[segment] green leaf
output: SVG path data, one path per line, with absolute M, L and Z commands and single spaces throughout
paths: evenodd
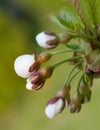
M 100 24 L 100 0 L 88 0 L 91 8 L 93 17 L 94 19 L 95 25 Z
M 58 26 L 62 28 L 62 29 L 66 29 L 69 30 L 69 28 L 68 28 L 62 24 L 61 23 L 57 17 L 53 15 L 49 14 L 49 16 L 50 20 Z
M 78 33 L 82 31 L 80 30 L 83 30 L 85 27 L 80 17 L 77 12 L 77 11 L 73 5 L 70 0 L 67 0 L 67 2 L 66 7 L 64 7 L 61 9 L 60 10 L 58 13 L 58 16 L 56 17 L 52 15 L 50 15 L 51 20 L 55 23 L 62 28 L 66 29 L 68 31 L 73 33 L 77 33 L 78 31 Z
M 91 31 L 94 27 L 94 21 L 91 8 L 90 5 L 89 0 L 77 0 L 78 4 L 77 2 L 78 8 L 79 9 L 77 9 L 81 17 L 84 22 L 85 25 L 90 28 Z
M 78 29 L 78 31 L 84 29 L 84 25 L 76 10 L 74 6 L 73 5 L 70 0 L 67 0 L 67 2 L 66 7 L 63 7 L 59 12 L 58 20 L 59 19 L 61 23 L 62 24 L 67 27 L 72 29 L 73 30 L 77 31 Z

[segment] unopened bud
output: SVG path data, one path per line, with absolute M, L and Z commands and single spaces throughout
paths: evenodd
M 47 52 L 42 52 L 44 53 L 41 53 L 38 57 L 39 62 L 42 63 L 48 61 L 51 57 L 52 55 L 51 54 Z
M 81 108 L 81 95 L 77 92 L 75 92 L 72 97 L 71 101 L 70 102 L 70 106 L 69 104 L 70 107 L 69 108 L 71 113 L 79 112 Z
M 84 104 L 90 101 L 91 97 L 91 95 L 85 95 L 87 96 L 83 96 L 81 102 L 83 104 Z
M 50 66 L 44 66 L 43 69 L 42 67 L 40 71 L 41 75 L 42 75 L 46 78 L 52 77 L 51 76 L 53 72 L 53 68 Z
M 58 39 L 55 33 L 51 32 L 50 32 L 45 31 L 40 33 L 36 36 L 36 40 L 38 44 L 42 47 L 47 49 L 51 49 L 57 46 L 58 44 Z
M 61 97 L 65 99 L 68 99 L 69 97 L 70 88 L 67 88 L 63 87 L 59 89 L 56 94 L 56 97 Z
M 42 69 L 35 71 L 31 74 L 27 80 L 26 87 L 27 89 L 32 90 L 33 89 L 38 90 L 42 88 L 46 80 L 52 75 L 53 71 L 52 67 L 46 66 L 42 68 Z
M 70 106 L 70 113 L 76 113 L 80 112 L 81 108 L 81 104 L 79 104 L 71 103 Z
M 65 101 L 61 98 L 53 97 L 55 98 L 50 99 L 48 102 L 46 107 L 45 112 L 47 116 L 48 117 L 52 119 L 53 118 L 60 113 L 61 113 L 65 106 Z
M 88 86 L 91 87 L 93 86 L 93 75 L 89 74 L 87 74 L 86 77 Z
M 35 60 L 35 56 L 33 55 L 24 55 L 17 57 L 14 63 L 14 67 L 15 71 L 17 74 L 18 75 L 23 78 L 27 78 L 31 73 L 29 71 L 30 66 L 36 62 Z
M 85 95 L 90 95 L 91 93 L 91 92 L 90 88 L 89 88 L 87 83 L 85 82 L 81 82 L 79 89 L 80 94 Z
M 67 43 L 71 38 L 71 36 L 67 33 L 60 33 L 59 35 L 59 39 L 61 43 Z

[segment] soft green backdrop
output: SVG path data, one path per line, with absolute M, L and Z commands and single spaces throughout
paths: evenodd
M 88 129 L 92 130 L 96 129 L 96 130 L 100 129 L 100 122 L 99 124 L 100 116 L 100 105 L 99 101 L 100 95 L 100 85 L 99 87 L 100 81 L 98 80 L 94 80 L 94 85 L 92 89 L 92 101 L 83 106 L 81 112 L 77 114 L 70 114 L 67 108 L 58 116 L 52 120 L 48 119 L 45 115 L 44 111 L 46 103 L 55 93 L 57 89 L 61 86 L 64 80 L 64 76 L 65 76 L 69 69 L 70 68 L 63 65 L 56 70 L 56 71 L 51 79 L 47 81 L 43 89 L 39 91 L 29 91 L 25 89 L 25 80 L 17 76 L 14 71 L 13 64 L 16 57 L 20 55 L 28 53 L 32 53 L 33 49 L 37 51 L 37 53 L 42 52 L 42 48 L 38 47 L 35 41 L 35 35 L 39 32 L 43 30 L 52 30 L 58 33 L 60 30 L 54 26 L 51 22 L 50 23 L 47 17 L 48 13 L 56 13 L 59 8 L 67 5 L 66 1 L 60 0 L 41 0 L 43 1 L 37 0 L 12 0 L 18 7 L 22 8 L 27 11 L 31 16 L 33 18 L 28 20 L 23 18 L 22 19 L 17 16 L 17 18 L 13 15 L 13 10 L 9 12 L 9 8 L 7 11 L 7 6 L 0 6 L 0 130 L 52 130 L 50 129 L 59 130 L 88 130 Z M 66 56 L 61 57 L 57 56 L 57 57 L 51 60 L 48 64 L 49 64 L 56 60 L 60 60 Z M 74 80 L 73 87 L 76 83 Z M 60 45 L 57 49 L 61 49 Z M 11 2 L 10 0 L 7 2 Z

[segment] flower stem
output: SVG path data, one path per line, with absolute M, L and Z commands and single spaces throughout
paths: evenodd
M 67 84 L 67 87 L 69 87 L 71 82 L 74 78 L 80 71 L 80 70 L 76 72 L 70 79 Z
M 51 55 L 62 54 L 60 53 L 71 52 L 81 52 L 83 51 L 79 49 L 77 50 L 62 50 L 58 51 L 50 52 Z
M 76 56 L 78 57 L 72 58 L 67 59 L 55 64 L 52 66 L 54 69 L 58 67 L 60 65 L 66 62 L 72 61 L 83 57 L 80 56 Z M 77 68 L 75 66 L 79 64 L 79 61 L 78 64 L 77 64 L 73 67 Z M 82 61 L 81 60 L 81 62 L 82 62 Z
M 70 73 L 68 74 L 67 79 L 65 81 L 64 85 L 68 87 L 69 83 L 71 82 L 69 80 L 71 75 L 72 75 L 73 72 L 76 68 L 82 61 L 79 61 L 78 63 L 75 64 L 75 66 L 71 69 Z M 75 76 L 74 76 L 73 79 Z M 68 83 L 68 84 L 67 83 Z M 67 85 L 66 85 L 67 84 Z
M 79 94 L 79 90 L 80 84 L 81 82 L 84 77 L 84 73 L 83 73 L 80 78 L 77 86 L 77 91 Z

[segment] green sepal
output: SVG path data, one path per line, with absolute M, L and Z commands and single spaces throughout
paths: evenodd
M 75 44 L 66 44 L 67 47 L 71 49 L 75 50 L 79 49 L 79 46 Z

